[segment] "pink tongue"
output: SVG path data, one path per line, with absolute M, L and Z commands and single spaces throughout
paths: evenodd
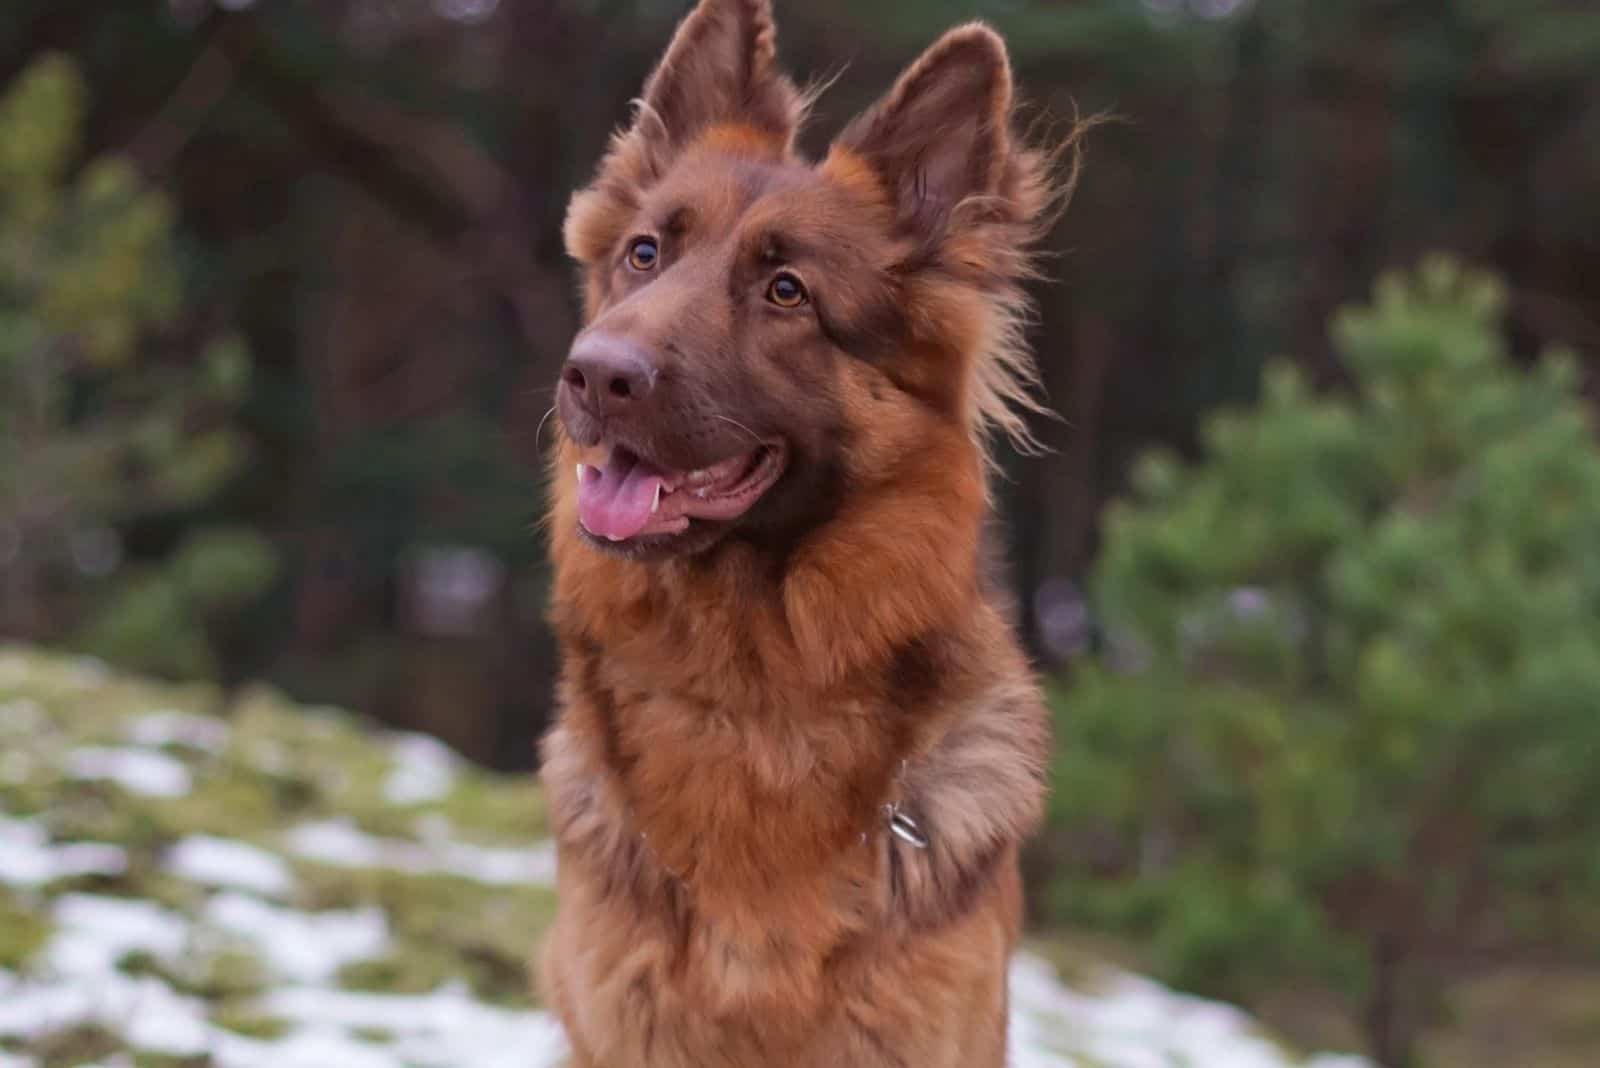
M 583 472 L 578 491 L 579 519 L 584 528 L 594 535 L 616 541 L 632 538 L 645 528 L 650 520 L 657 490 L 663 483 L 662 473 L 640 459 L 614 449 L 604 468 L 587 467 Z

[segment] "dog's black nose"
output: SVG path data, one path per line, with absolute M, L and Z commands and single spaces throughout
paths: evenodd
M 592 413 L 602 415 L 619 414 L 646 399 L 655 385 L 656 370 L 646 355 L 629 342 L 611 335 L 597 333 L 581 336 L 571 351 L 562 372 L 562 380 L 578 402 Z

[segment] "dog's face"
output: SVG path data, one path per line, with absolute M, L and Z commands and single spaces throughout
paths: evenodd
M 767 0 L 705 0 L 685 21 L 647 85 L 636 124 L 617 137 L 593 184 L 574 197 L 565 231 L 569 250 L 582 266 L 586 316 L 557 384 L 557 410 L 565 432 L 557 492 L 588 545 L 642 559 L 703 552 L 727 538 L 790 540 L 827 521 L 848 497 L 872 493 L 912 461 L 940 457 L 956 477 L 972 479 L 985 420 L 1016 428 L 1003 403 L 1018 399 L 1018 356 L 1009 334 L 1025 246 L 1047 193 L 1040 159 L 1010 141 L 1011 82 L 1003 46 L 991 31 L 975 26 L 953 31 L 928 51 L 880 103 L 849 125 L 819 165 L 798 158 L 792 144 L 806 102 L 778 68 Z
M 596 315 L 575 341 L 558 385 L 558 412 L 580 458 L 574 465 L 580 526 L 596 544 L 638 554 L 700 551 L 734 530 L 756 535 L 803 526 L 838 489 L 840 450 L 850 421 L 841 409 L 840 368 L 894 309 L 870 244 L 856 236 L 872 215 L 848 190 L 793 161 L 707 139 L 682 154 L 629 212 L 608 255 L 591 268 L 600 295 Z

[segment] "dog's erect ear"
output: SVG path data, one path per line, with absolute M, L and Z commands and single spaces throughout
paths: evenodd
M 662 175 L 680 151 L 708 128 L 723 123 L 735 124 L 750 134 L 745 143 L 775 154 L 788 154 L 805 110 L 806 99 L 777 67 L 775 28 L 769 0 L 702 0 L 682 22 L 662 59 L 647 81 L 633 124 L 615 137 L 590 186 L 573 196 L 564 229 L 568 252 L 582 264 L 593 264 L 610 254 L 644 191 Z M 590 279 L 585 296 L 591 311 L 601 294 L 602 279 Z
M 922 310 L 922 333 L 961 350 L 966 359 L 961 402 L 973 433 L 982 441 L 998 431 L 1026 451 L 1036 445 L 1023 415 L 1042 409 L 1033 390 L 1038 378 L 1022 332 L 1028 300 L 1021 284 L 1035 275 L 1033 250 L 1070 192 L 1077 171 L 1079 127 L 1055 152 L 1045 152 L 1013 137 L 1013 81 L 1005 45 L 997 33 L 979 22 L 950 30 L 911 65 L 883 98 L 851 122 L 837 139 L 823 168 L 853 182 L 862 169 L 871 171 L 902 245 L 898 264 L 908 300 Z M 1072 164 L 1058 183 L 1053 166 L 1064 153 Z
M 651 142 L 653 150 L 668 156 L 711 125 L 733 121 L 767 134 L 787 150 L 802 115 L 801 95 L 777 66 L 776 35 L 770 0 L 702 0 L 678 28 L 664 56 L 646 83 L 633 133 Z
M 834 145 L 863 159 L 877 172 L 895 203 L 900 222 L 930 238 L 947 224 L 954 208 L 970 198 L 1005 196 L 1011 157 L 1012 76 L 1004 42 L 993 30 L 978 22 L 951 30 L 925 51 L 900 77 L 889 93 L 848 125 Z

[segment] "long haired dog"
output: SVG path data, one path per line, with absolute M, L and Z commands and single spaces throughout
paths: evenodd
M 1008 960 L 1021 920 L 1018 844 L 1039 816 L 1048 739 L 1043 705 L 1011 630 L 986 591 L 980 560 L 990 437 L 1021 434 L 1032 369 L 1017 336 L 1028 250 L 1053 199 L 1049 158 L 1014 139 L 1011 71 L 1001 38 L 976 23 L 948 32 L 812 164 L 793 145 L 808 99 L 778 68 L 769 0 L 704 0 L 684 21 L 647 85 L 633 125 L 616 136 L 590 185 L 572 199 L 564 238 L 581 271 L 586 316 L 557 385 L 561 443 L 552 494 L 553 617 L 563 649 L 560 720 L 544 741 L 542 774 L 559 849 L 559 914 L 542 951 L 540 982 L 584 1068 L 998 1068 L 1005 1059 Z

